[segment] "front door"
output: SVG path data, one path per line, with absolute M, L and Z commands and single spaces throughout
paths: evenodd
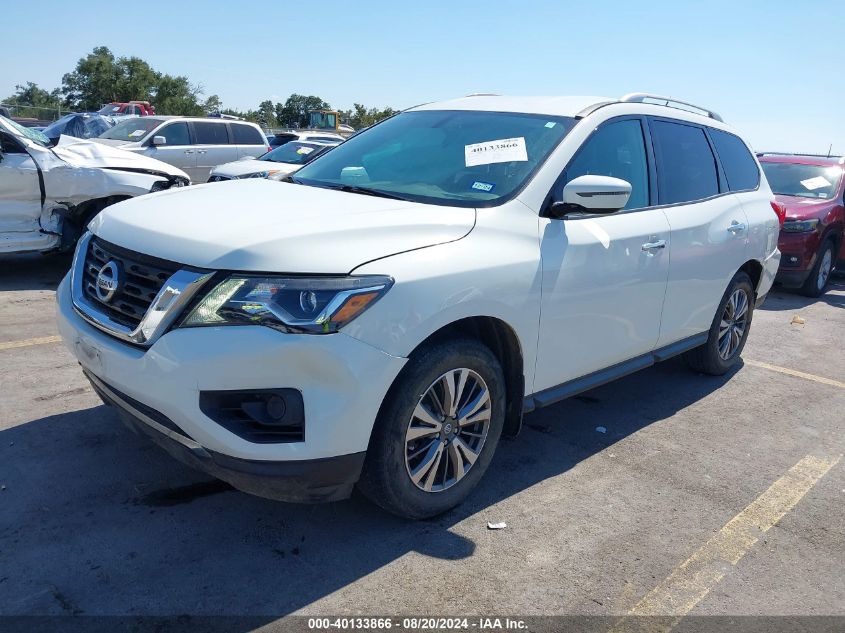
M 176 121 L 168 124 L 155 131 L 155 136 L 164 136 L 167 142 L 163 145 L 151 145 L 147 148 L 146 155 L 174 166 L 186 172 L 193 182 L 197 182 L 196 178 L 197 172 L 196 168 L 197 158 L 196 149 L 192 143 L 187 122 Z
M 625 209 L 613 214 L 554 219 L 541 218 L 542 297 L 536 374 L 534 391 L 538 392 L 649 352 L 655 348 L 658 338 L 669 267 L 669 224 L 661 209 L 650 209 L 649 164 L 640 118 L 613 120 L 600 127 L 584 144 L 567 167 L 556 187 L 561 189 L 566 182 L 585 174 L 612 176 L 628 181 L 632 186 L 632 195 Z
M 20 143 L 10 135 L 0 132 L 0 145 L 2 149 L 2 160 L 0 160 L 0 252 L 46 248 L 56 241 L 54 237 L 41 232 L 40 220 L 42 211 L 41 200 L 41 192 L 36 164 Z

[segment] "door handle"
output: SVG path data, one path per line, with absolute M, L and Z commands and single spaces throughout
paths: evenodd
M 747 230 L 747 225 L 743 223 L 733 220 L 730 225 L 726 230 L 734 235 L 737 235 Z
M 656 240 L 658 241 L 649 242 L 642 245 L 642 251 L 649 253 L 656 250 L 666 248 L 666 240 Z
M 197 150 L 197 153 L 200 154 L 206 154 L 207 152 L 207 150 Z
M 187 154 L 193 154 L 194 152 L 194 150 L 185 150 L 184 153 Z

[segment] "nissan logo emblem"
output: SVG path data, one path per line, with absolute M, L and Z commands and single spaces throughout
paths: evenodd
M 97 276 L 95 285 L 97 297 L 102 301 L 107 303 L 113 298 L 119 287 L 121 280 L 121 272 L 118 263 L 112 260 L 104 265 L 100 270 Z

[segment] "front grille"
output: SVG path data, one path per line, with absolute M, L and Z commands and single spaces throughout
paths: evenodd
M 147 256 L 118 247 L 98 238 L 93 238 L 89 244 L 85 259 L 82 286 L 85 298 L 107 314 L 110 319 L 119 324 L 133 329 L 137 327 L 165 282 L 180 268 L 179 264 Z M 97 295 L 95 283 L 101 268 L 109 261 L 115 261 L 123 271 L 123 279 L 111 301 L 103 302 Z

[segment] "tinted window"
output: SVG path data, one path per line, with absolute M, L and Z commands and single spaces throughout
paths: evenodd
M 241 145 L 267 145 L 265 137 L 255 128 L 251 126 L 239 124 L 231 124 L 231 129 L 233 137 L 233 143 Z
M 270 143 L 271 147 L 279 146 L 298 138 L 295 134 L 278 134 L 270 138 Z
M 693 201 L 719 194 L 719 185 L 715 159 L 703 130 L 694 126 L 662 121 L 652 121 L 651 127 L 657 162 L 659 199 L 660 204 L 672 204 Z
M 160 135 L 166 137 L 166 145 L 190 145 L 190 137 L 187 123 L 183 122 L 177 122 L 165 126 L 157 131 L 156 135 Z
M 843 171 L 842 167 L 779 162 L 762 162 L 762 167 L 772 191 L 776 194 L 810 198 L 816 198 L 829 199 L 835 196 Z
M 601 128 L 588 139 L 566 169 L 564 184 L 579 176 L 588 175 L 608 176 L 621 179 L 631 183 L 632 193 L 625 208 L 641 208 L 649 205 L 647 160 L 641 124 L 638 120 L 624 120 L 609 124 Z
M 224 145 L 228 144 L 228 140 L 227 127 L 225 123 L 199 122 L 194 122 L 194 130 L 196 137 L 196 144 L 207 145 Z
M 733 191 L 755 189 L 759 183 L 759 170 L 756 162 L 742 140 L 734 135 L 720 130 L 710 129 L 709 131 L 727 179 L 729 188 Z

